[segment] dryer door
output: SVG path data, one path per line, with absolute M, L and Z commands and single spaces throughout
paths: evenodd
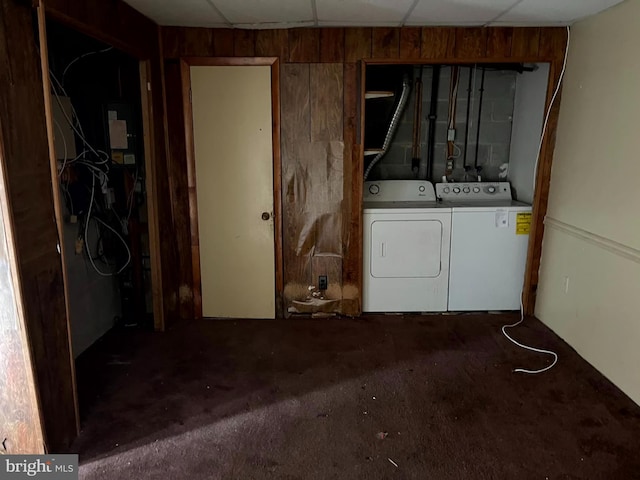
M 439 276 L 441 271 L 441 265 L 443 226 L 439 220 L 377 220 L 371 224 L 371 249 L 370 253 L 371 275 L 377 278 L 431 278 Z

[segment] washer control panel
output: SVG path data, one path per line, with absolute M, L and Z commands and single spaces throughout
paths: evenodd
M 413 201 L 417 202 L 436 201 L 434 186 L 431 182 L 420 180 L 384 180 L 382 181 L 373 181 L 365 182 L 364 189 L 363 200 L 369 202 L 409 202 Z
M 471 201 L 504 200 L 511 200 L 512 196 L 509 182 L 480 182 L 476 183 L 437 183 L 435 187 L 437 198 L 447 201 L 463 201 L 467 202 Z

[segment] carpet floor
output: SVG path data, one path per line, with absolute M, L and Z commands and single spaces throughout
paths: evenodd
M 470 479 L 640 479 L 640 409 L 539 321 L 531 318 L 511 332 L 520 340 L 559 352 L 559 363 L 541 376 L 513 373 L 514 367 L 540 368 L 549 364 L 551 357 L 520 350 L 501 336 L 500 325 L 518 319 L 513 315 L 405 316 L 377 316 L 357 318 L 269 320 L 208 320 L 183 323 L 163 334 L 126 330 L 112 330 L 79 358 L 77 370 L 83 430 L 70 450 L 80 454 L 80 478 L 89 479 Z

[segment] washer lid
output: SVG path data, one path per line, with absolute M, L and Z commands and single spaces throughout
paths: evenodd
M 383 209 L 387 210 L 392 209 L 433 209 L 450 208 L 451 205 L 444 206 L 442 202 L 432 201 L 423 201 L 419 202 L 413 201 L 365 201 L 363 205 L 364 210 L 376 210 Z

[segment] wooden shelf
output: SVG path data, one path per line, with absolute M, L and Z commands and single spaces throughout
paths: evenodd
M 365 99 L 374 99 L 385 98 L 394 97 L 395 93 L 391 91 L 368 91 L 370 92 L 365 92 Z
M 382 152 L 383 150 L 382 148 L 379 148 L 375 149 L 365 149 L 364 152 L 364 156 L 368 156 L 377 155 L 377 154 Z

